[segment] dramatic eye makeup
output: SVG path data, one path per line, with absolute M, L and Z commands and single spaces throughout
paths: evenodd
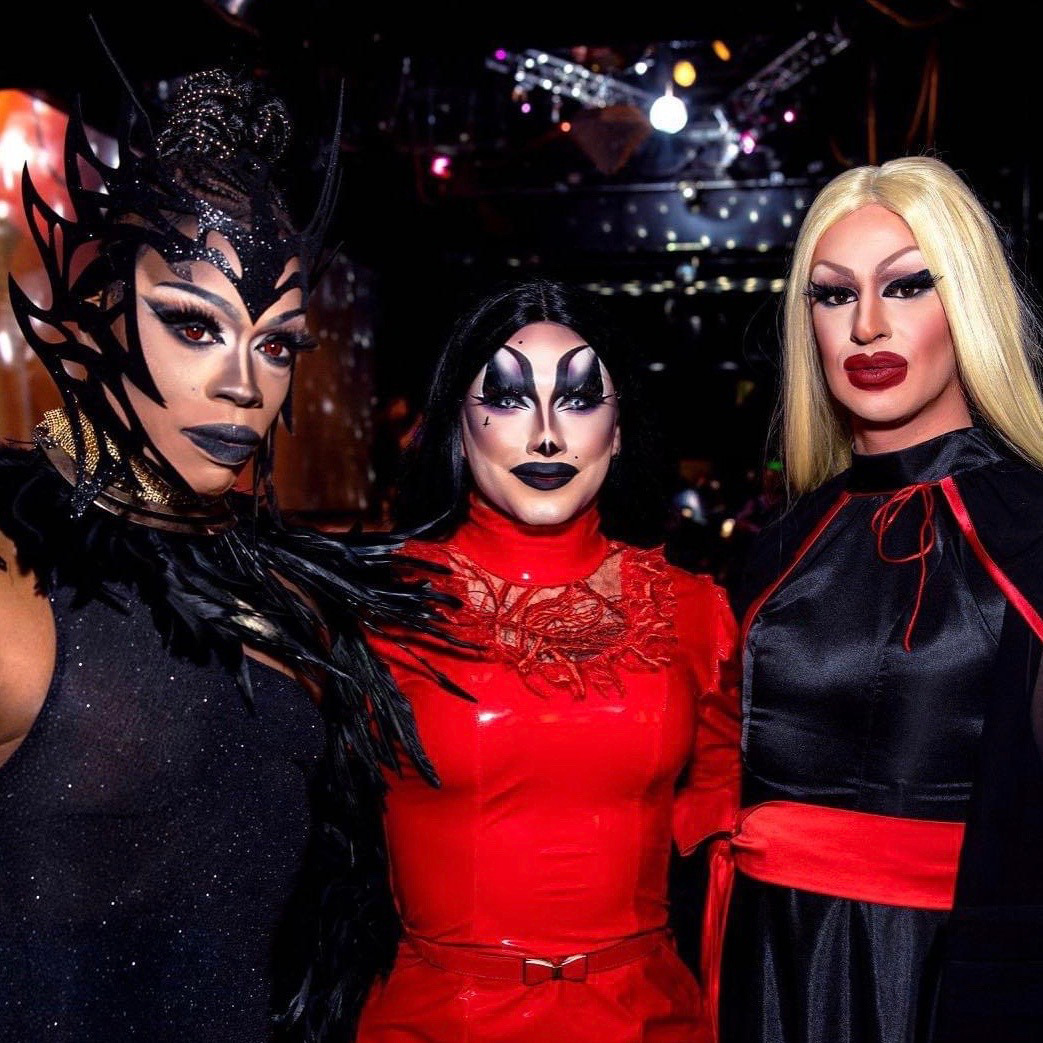
M 492 409 L 510 410 L 536 401 L 536 392 L 532 365 L 525 356 L 506 344 L 494 354 L 486 366 L 480 395 L 471 396 L 475 401 Z
M 914 273 L 897 277 L 889 282 L 882 291 L 882 296 L 903 299 L 912 299 L 933 288 L 940 279 L 925 268 Z
M 221 339 L 221 325 L 217 318 L 207 310 L 197 305 L 185 302 L 165 303 L 153 299 L 145 298 L 146 303 L 159 320 L 183 342 L 190 346 L 207 346 L 217 343 L 223 343 Z
M 182 301 L 171 303 L 145 298 L 147 305 L 160 321 L 186 346 L 200 348 L 226 343 L 220 319 L 206 308 L 196 304 Z M 306 330 L 293 327 L 278 327 L 262 334 L 254 349 L 270 363 L 281 366 L 287 366 L 291 364 L 297 352 L 311 350 L 317 346 L 317 342 Z
M 940 277 L 933 274 L 926 268 L 913 273 L 897 277 L 889 281 L 880 292 L 882 297 L 902 299 L 914 299 L 935 286 Z M 802 292 L 813 303 L 821 303 L 830 308 L 850 303 L 858 299 L 857 291 L 851 286 L 841 283 L 817 282 L 809 278 L 808 287 Z
M 600 359 L 589 345 L 581 345 L 564 354 L 557 365 L 553 399 L 555 405 L 572 411 L 581 412 L 592 410 L 606 400 Z

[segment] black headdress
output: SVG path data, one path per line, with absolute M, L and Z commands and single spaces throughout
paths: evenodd
M 43 201 L 26 170 L 22 180 L 24 208 L 50 284 L 50 305 L 37 305 L 11 280 L 11 301 L 22 332 L 59 387 L 77 448 L 75 511 L 81 514 L 107 485 L 138 485 L 131 464 L 148 447 L 151 465 L 172 488 L 185 491 L 183 480 L 150 440 L 128 399 L 124 379 L 161 405 L 162 401 L 142 353 L 135 312 L 134 266 L 142 248 L 153 248 L 169 265 L 202 260 L 214 266 L 233 284 L 254 321 L 287 291 L 299 287 L 306 297 L 336 195 L 336 167 L 331 158 L 314 216 L 302 233 L 293 231 L 272 173 L 289 140 L 290 123 L 283 104 L 260 85 L 216 69 L 188 75 L 173 97 L 164 127 L 154 135 L 142 111 L 129 107 L 118 136 L 118 162 L 110 167 L 91 149 L 80 113 L 71 114 L 65 144 L 64 169 L 73 215 L 65 218 Z M 102 434 L 89 469 L 81 414 Z M 211 240 L 215 234 L 230 243 L 241 266 L 238 273 Z M 258 457 L 262 470 L 270 469 L 270 437 Z M 91 170 L 101 186 L 97 191 L 85 182 Z M 283 417 L 289 425 L 291 396 L 287 396 Z M 299 259 L 298 270 L 285 274 L 290 260 Z M 86 333 L 91 346 L 77 338 Z

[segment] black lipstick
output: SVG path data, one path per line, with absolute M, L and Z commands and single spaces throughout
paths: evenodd
M 215 461 L 226 466 L 235 466 L 245 463 L 255 452 L 261 440 L 260 436 L 249 427 L 231 424 L 207 424 L 183 428 L 181 432 L 208 456 Z
M 511 473 L 524 483 L 532 488 L 544 491 L 556 490 L 567 484 L 578 473 L 578 469 L 570 465 L 562 463 L 533 463 L 519 465 L 511 469 Z

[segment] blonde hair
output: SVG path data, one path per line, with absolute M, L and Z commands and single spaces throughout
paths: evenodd
M 781 433 L 787 480 L 795 493 L 814 488 L 850 465 L 850 436 L 825 383 L 805 291 L 809 280 L 814 250 L 824 232 L 840 219 L 867 204 L 879 204 L 902 218 L 908 225 L 931 272 L 940 277 L 936 287 L 949 324 L 960 378 L 973 412 L 1020 456 L 1043 469 L 1043 404 L 1036 378 L 1038 324 L 1016 284 L 991 218 L 961 178 L 943 162 L 929 157 L 911 157 L 854 169 L 837 176 L 822 189 L 808 211 L 795 247 L 785 304 Z

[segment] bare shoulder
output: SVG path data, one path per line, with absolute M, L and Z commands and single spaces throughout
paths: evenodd
M 0 571 L 0 765 L 6 761 L 25 737 L 42 707 L 53 674 L 56 643 L 54 620 L 49 601 L 39 589 L 35 575 L 20 565 L 14 542 L 0 530 L 0 557 L 5 565 Z

